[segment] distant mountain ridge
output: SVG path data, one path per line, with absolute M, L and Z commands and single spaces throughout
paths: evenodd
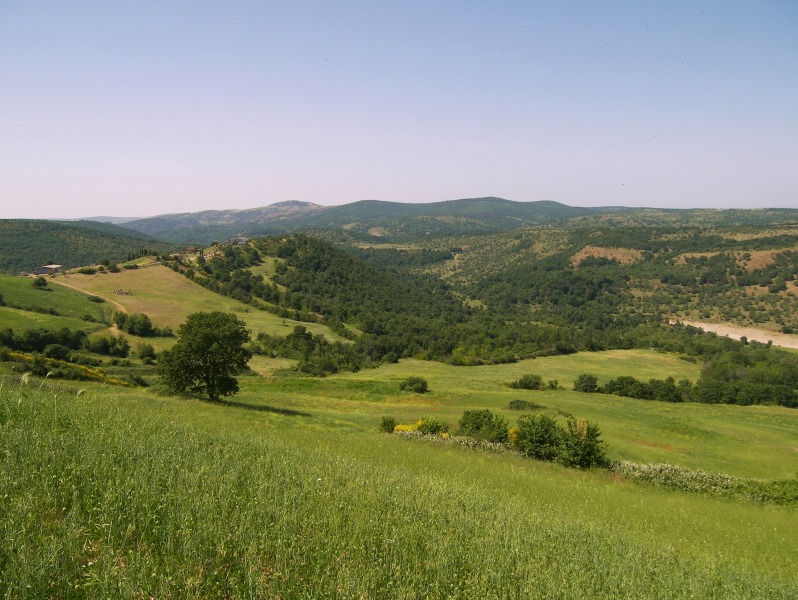
M 334 229 L 347 231 L 350 235 L 395 240 L 466 234 L 499 232 L 520 227 L 550 224 L 573 218 L 600 214 L 600 210 L 572 207 L 553 201 L 519 202 L 493 197 L 452 200 L 421 204 L 392 202 L 376 200 L 363 200 L 344 205 L 325 207 L 308 202 L 287 201 L 260 208 L 241 210 L 215 210 L 159 216 L 127 222 L 120 226 L 176 243 L 207 243 L 213 240 L 224 240 L 240 235 L 248 236 L 271 235 L 302 230 Z
M 798 209 L 662 209 L 614 206 L 588 208 L 571 206 L 548 200 L 521 202 L 495 197 L 480 197 L 425 203 L 406 203 L 375 200 L 363 200 L 336 206 L 322 206 L 309 202 L 293 200 L 251 209 L 210 210 L 193 213 L 168 214 L 118 223 L 122 227 L 146 234 L 168 242 L 182 244 L 207 244 L 213 241 L 226 241 L 239 236 L 256 237 L 304 231 L 328 231 L 355 241 L 404 242 L 444 237 L 497 233 L 519 228 L 545 226 L 569 227 L 604 226 L 657 226 L 666 225 L 740 226 L 744 225 L 761 226 L 798 222 Z

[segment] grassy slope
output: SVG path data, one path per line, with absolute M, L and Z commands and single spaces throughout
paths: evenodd
M 643 380 L 668 377 L 698 379 L 699 366 L 671 356 L 641 349 L 551 357 L 514 364 L 466 368 L 413 360 L 355 374 L 342 374 L 322 380 L 280 375 L 293 362 L 254 357 L 251 367 L 266 378 L 244 378 L 239 402 L 259 404 L 265 399 L 277 407 L 324 414 L 332 423 L 354 431 L 372 428 L 382 415 L 390 414 L 407 423 L 427 413 L 436 413 L 454 427 L 464 409 L 485 408 L 505 413 L 512 422 L 518 415 L 505 409 L 510 399 L 523 398 L 597 422 L 609 444 L 610 457 L 643 462 L 665 462 L 743 476 L 770 478 L 792 476 L 795 471 L 795 449 L 798 445 L 798 425 L 792 411 L 775 407 L 740 407 L 685 404 L 676 405 L 570 392 L 574 380 L 580 373 L 593 373 L 602 382 L 620 375 L 632 375 Z M 214 294 L 164 267 L 157 265 L 121 273 L 49 279 L 52 292 L 34 291 L 28 280 L 10 277 L 0 279 L 6 298 L 23 303 L 46 302 L 66 315 L 79 315 L 84 310 L 110 309 L 115 302 L 130 312 L 147 312 L 158 326 L 178 327 L 189 313 L 199 310 L 231 310 L 247 321 L 255 334 L 261 331 L 286 334 L 298 323 L 251 309 L 235 300 Z M 34 327 L 97 329 L 98 325 L 70 317 L 58 317 L 0 307 L 3 325 L 19 330 Z M 556 380 L 568 390 L 537 392 L 510 389 L 505 385 L 527 373 L 539 374 L 545 381 Z M 423 396 L 399 395 L 398 382 L 409 375 L 421 375 L 428 380 L 433 393 Z M 55 283 L 65 283 L 109 299 L 105 305 L 88 302 L 82 294 Z M 160 350 L 172 344 L 174 338 L 147 338 Z M 324 327 L 303 323 L 313 332 L 335 337 Z M 132 296 L 110 294 L 112 289 L 132 290 Z M 128 335 L 134 345 L 139 339 Z
M 640 378 L 695 377 L 699 368 L 676 358 L 650 351 L 616 351 L 545 358 L 515 364 L 480 367 L 454 367 L 437 363 L 409 360 L 354 374 L 341 374 L 324 379 L 280 376 L 281 363 L 269 368 L 265 359 L 259 358 L 259 373 L 276 373 L 272 378 L 244 378 L 239 403 L 306 412 L 352 432 L 373 428 L 382 415 L 392 415 L 405 424 L 432 413 L 454 428 L 464 410 L 486 408 L 505 414 L 512 423 L 520 414 L 506 409 L 510 399 L 523 398 L 597 422 L 604 436 L 611 458 L 641 462 L 663 462 L 746 477 L 783 478 L 795 475 L 798 440 L 798 411 L 779 407 L 746 407 L 664 403 L 569 391 L 530 391 L 509 389 L 506 384 L 527 373 L 540 374 L 545 380 L 556 379 L 569 389 L 577 373 L 594 372 L 603 380 L 632 372 Z M 430 384 L 431 393 L 422 395 L 400 393 L 398 383 L 410 375 L 422 375 Z
M 60 316 L 8 307 L 0 307 L 0 326 L 9 327 L 18 332 L 34 328 L 48 328 L 53 329 L 65 327 L 75 330 L 93 331 L 98 328 L 97 324 L 81 320 L 82 316 L 89 315 L 100 321 L 102 310 L 109 311 L 107 304 L 99 304 L 88 301 L 86 294 L 53 284 L 55 279 L 47 277 L 48 285 L 45 290 L 38 290 L 32 287 L 32 279 L 13 276 L 0 275 L 0 292 L 6 303 L 14 306 L 44 310 L 55 309 Z
M 20 388 L 6 378 L 0 381 L 0 478 L 3 545 L 0 549 L 0 586 L 8 597 L 124 596 L 243 597 L 447 597 L 478 598 L 714 597 L 789 598 L 798 593 L 798 556 L 788 548 L 798 536 L 795 511 L 718 500 L 625 483 L 606 474 L 579 472 L 515 457 L 437 448 L 374 432 L 337 427 L 334 419 L 310 409 L 310 417 L 156 397 L 139 391 L 90 390 L 76 397 L 69 386 Z
M 233 299 L 216 294 L 163 266 L 156 264 L 143 268 L 113 273 L 90 275 L 71 274 L 65 278 L 57 278 L 52 281 L 104 298 L 110 303 L 117 304 L 129 313 L 147 313 L 156 326 L 177 328 L 192 312 L 217 310 L 236 313 L 238 317 L 245 321 L 255 334 L 262 332 L 286 336 L 297 325 L 304 325 L 312 334 L 322 334 L 333 341 L 342 339 L 323 326 L 311 323 L 302 323 L 278 317 L 270 313 L 253 309 Z M 130 291 L 133 295 L 120 295 L 111 293 L 117 289 Z

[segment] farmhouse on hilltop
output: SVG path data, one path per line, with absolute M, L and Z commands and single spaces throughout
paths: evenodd
M 57 273 L 62 269 L 62 265 L 51 264 L 38 267 L 33 271 L 34 275 L 53 275 Z

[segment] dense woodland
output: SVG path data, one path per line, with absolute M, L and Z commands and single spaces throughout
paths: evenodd
M 38 265 L 57 264 L 70 268 L 99 263 L 103 261 L 121 262 L 136 256 L 174 252 L 177 248 L 172 245 L 135 232 L 108 224 L 88 221 L 64 222 L 20 219 L 16 220 L 0 220 L 0 273 L 16 274 L 20 272 L 32 272 Z

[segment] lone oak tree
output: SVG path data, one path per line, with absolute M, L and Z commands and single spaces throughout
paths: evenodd
M 217 312 L 200 312 L 189 315 L 185 323 L 178 328 L 178 340 L 172 348 L 162 353 L 159 360 L 162 377 L 168 388 L 174 392 L 192 391 L 207 394 L 210 401 L 217 401 L 223 396 L 230 396 L 238 392 L 239 388 L 235 375 L 244 371 L 252 354 L 244 345 L 250 340 L 250 333 L 246 328 L 246 324 L 232 313 Z

